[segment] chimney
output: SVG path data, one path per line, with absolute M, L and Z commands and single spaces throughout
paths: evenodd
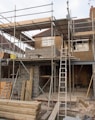
M 92 20 L 92 16 L 95 20 L 95 7 L 91 6 L 90 11 L 90 17 Z

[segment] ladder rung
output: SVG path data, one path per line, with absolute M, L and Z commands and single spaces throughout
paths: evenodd
M 61 93 L 66 93 L 66 92 L 65 88 L 63 91 L 61 87 L 60 92 Z
M 59 77 L 67 77 L 66 76 L 68 74 L 65 73 L 61 73 L 62 76 Z M 63 75 L 64 75 L 64 76 L 63 76 Z
M 63 91 L 58 93 L 61 95 L 63 94 L 63 95 L 67 95 L 67 92 Z M 61 96 L 60 96 L 60 98 L 64 98 Z
M 66 74 L 65 70 L 64 72 L 62 71 L 61 71 L 61 75 L 62 73 Z
M 60 102 L 64 100 L 65 103 L 65 96 L 63 97 L 59 97 L 59 100 Z
M 65 94 L 67 93 L 65 92 L 59 92 L 60 95 Z M 63 98 L 63 97 L 62 96 L 62 98 Z
M 60 70 L 64 70 L 65 69 L 66 71 L 66 68 L 62 68 L 64 67 L 60 68 Z
M 65 55 L 61 55 L 61 58 L 67 59 L 67 56 Z
M 60 105 L 63 104 L 64 104 L 64 105 L 68 102 L 62 101 L 61 100 Z
M 60 71 L 60 73 L 63 69 L 64 71 L 65 73 L 67 69 L 66 68 L 62 68 L 61 66 Z
M 60 83 L 64 83 L 65 85 L 65 81 L 62 81 L 61 79 Z
M 63 55 L 61 55 L 61 58 L 63 58 L 67 59 L 67 56 Z
M 66 105 L 68 103 L 62 102 L 61 101 L 60 105 Z M 61 106 L 60 107 L 61 109 Z
M 60 63 L 64 63 L 66 66 L 66 61 L 61 60 Z
M 60 90 L 59 93 L 66 93 L 66 90 Z
M 60 65 L 62 64 L 67 67 L 67 63 L 65 62 L 64 64 L 61 60 Z
M 61 77 L 60 79 L 60 83 L 61 81 L 64 82 L 65 82 L 65 78 L 67 77 Z
M 68 77 L 64 75 L 65 76 L 60 76 L 60 80 L 63 81 L 67 80 L 66 79 L 64 79 Z
M 65 84 L 64 87 L 62 86 L 59 87 L 61 88 L 66 88 Z
M 67 69 L 62 67 L 61 65 L 60 71 L 61 70 L 66 70 L 67 72 Z
M 65 82 L 60 82 L 60 87 L 62 85 L 66 86 Z
M 64 66 L 62 65 L 66 66 L 67 65 L 62 63 L 61 66 Z
M 66 89 L 66 84 L 64 83 L 60 83 L 60 86 L 63 86 L 63 84 Z
M 67 81 L 66 80 L 65 81 L 66 77 L 61 77 L 60 79 L 60 83 L 61 81 L 63 82 Z
M 65 74 L 61 74 L 60 78 L 67 78 L 67 75 Z

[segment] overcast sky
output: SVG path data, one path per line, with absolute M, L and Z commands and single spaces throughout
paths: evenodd
M 67 0 L 0 0 L 0 12 L 10 10 L 14 10 L 16 4 L 16 9 L 19 9 L 27 7 L 36 6 L 40 5 L 45 4 L 51 3 L 53 1 L 54 5 L 53 7 L 54 11 L 54 16 L 57 18 L 65 18 L 67 13 L 67 7 L 66 2 Z M 77 18 L 89 17 L 89 10 L 91 5 L 95 6 L 95 0 L 69 0 L 70 12 L 72 17 L 79 17 Z M 91 1 L 91 3 L 89 6 L 88 2 Z M 48 10 L 50 9 L 49 7 Z M 43 10 L 45 10 L 44 8 Z
M 53 17 L 54 15 L 56 19 L 65 18 L 67 14 L 67 0 L 0 0 L 0 13 L 6 11 L 14 10 L 16 5 L 16 9 L 21 9 L 30 7 L 34 6 L 38 6 L 46 4 L 49 4 L 53 2 L 53 8 L 54 12 L 53 13 Z M 71 16 L 72 17 L 78 18 L 82 18 L 89 17 L 89 12 L 91 5 L 95 6 L 95 0 L 73 0 L 69 0 L 69 5 Z M 51 6 L 49 6 L 47 7 L 39 8 L 35 9 L 31 9 L 24 11 L 16 12 L 16 15 L 29 14 L 36 13 L 40 12 L 49 11 L 51 10 Z M 33 19 L 45 17 L 50 17 L 51 15 L 50 11 L 48 14 L 42 14 L 38 15 L 38 14 L 32 16 L 18 17 L 17 16 L 16 21 L 28 20 Z M 12 16 L 14 16 L 14 11 L 13 13 L 3 14 L 2 15 L 6 17 L 7 15 L 7 17 Z M 4 20 L 0 19 L 0 23 L 2 22 L 4 23 L 9 21 L 2 19 Z M 10 20 L 12 22 L 14 22 L 14 17 L 12 18 L 7 19 Z M 88 4 L 89 2 L 90 1 L 90 4 Z M 34 30 L 33 35 L 35 32 Z
M 37 6 L 45 4 L 49 4 L 53 2 L 53 7 L 54 13 L 53 11 L 53 16 L 56 16 L 54 17 L 58 19 L 63 18 L 65 18 L 67 14 L 67 0 L 0 0 L 0 13 L 6 11 L 14 10 L 16 5 L 16 9 L 21 9 L 30 7 L 35 6 Z M 91 5 L 95 6 L 95 0 L 69 0 L 69 4 L 70 12 L 72 17 L 82 18 L 89 17 L 89 10 L 91 6 Z M 42 12 L 46 11 L 50 11 L 51 10 L 51 6 L 47 7 L 43 7 L 42 9 L 31 9 L 26 11 L 16 12 L 16 15 L 28 14 L 37 13 L 41 11 Z M 21 20 L 21 21 L 25 19 L 33 19 L 38 18 L 38 14 L 37 14 L 31 18 L 31 16 L 26 16 L 26 18 L 21 17 L 17 17 L 16 20 L 17 21 Z M 12 13 L 4 14 L 0 14 L 6 17 L 7 15 L 7 17 L 12 16 L 14 16 L 14 12 Z M 51 13 L 47 14 L 43 15 L 45 16 L 39 16 L 42 17 L 47 17 L 49 16 L 50 18 Z M 0 19 L 0 24 L 1 22 L 5 23 L 7 21 L 7 22 L 9 21 L 5 20 Z M 9 19 L 8 20 L 14 21 L 14 17 Z M 91 1 L 90 4 L 89 3 L 88 5 L 89 1 Z M 0 17 L 1 19 L 1 15 Z M 35 34 L 35 31 L 34 32 Z M 31 36 L 31 33 L 30 34 Z

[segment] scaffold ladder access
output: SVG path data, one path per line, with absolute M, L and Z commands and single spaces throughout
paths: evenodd
M 61 48 L 60 62 L 59 77 L 59 82 L 58 97 L 58 105 L 59 103 L 58 108 L 59 106 L 58 113 L 58 117 L 62 116 L 60 117 L 66 117 L 67 115 L 67 49 L 66 49 L 62 47 Z M 60 111 L 61 109 L 65 110 L 64 113 L 61 114 Z

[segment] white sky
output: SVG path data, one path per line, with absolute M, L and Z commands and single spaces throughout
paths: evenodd
M 4 11 L 7 11 L 14 10 L 16 5 L 16 9 L 28 8 L 28 7 L 37 6 L 45 4 L 49 4 L 53 2 L 53 7 L 54 13 L 53 11 L 53 16 L 56 16 L 54 17 L 58 19 L 63 18 L 65 18 L 67 14 L 67 0 L 0 0 L 0 13 Z M 95 6 L 95 0 L 73 0 L 69 0 L 69 4 L 71 16 L 72 17 L 82 18 L 89 17 L 89 10 L 91 5 Z M 41 10 L 41 8 L 26 10 L 27 11 L 16 12 L 16 15 L 27 14 L 37 13 L 40 12 L 49 11 L 51 10 L 51 6 L 47 6 L 49 7 L 43 7 Z M 50 17 L 51 15 L 51 13 L 47 13 L 49 14 L 42 14 L 38 15 L 38 13 L 37 15 L 22 17 L 18 17 L 17 16 L 16 21 L 21 21 L 27 19 L 35 19 L 39 17 L 41 18 L 44 17 Z M 3 16 L 14 16 L 14 11 L 13 13 L 3 14 Z M 9 21 L 3 20 L 0 19 L 0 23 L 2 20 L 4 23 Z M 14 21 L 14 18 L 9 18 L 10 21 Z M 89 2 L 90 1 L 90 5 L 88 4 Z M 34 32 L 35 34 L 35 31 Z
M 36 6 L 44 4 L 47 4 L 52 2 L 52 0 L 0 0 L 0 12 L 5 11 L 14 10 L 16 4 L 16 8 L 18 9 L 27 7 Z M 91 4 L 90 5 L 94 4 L 92 5 L 95 6 L 95 0 L 69 0 L 70 10 L 72 17 L 76 17 L 81 18 L 90 16 L 89 15 L 89 10 L 90 6 L 88 4 L 89 1 L 91 1 Z M 54 6 L 53 5 L 54 12 L 54 16 L 57 18 L 65 18 L 65 17 L 67 13 L 67 8 L 66 1 L 68 0 L 53 0 Z M 45 10 L 44 8 L 43 10 Z

